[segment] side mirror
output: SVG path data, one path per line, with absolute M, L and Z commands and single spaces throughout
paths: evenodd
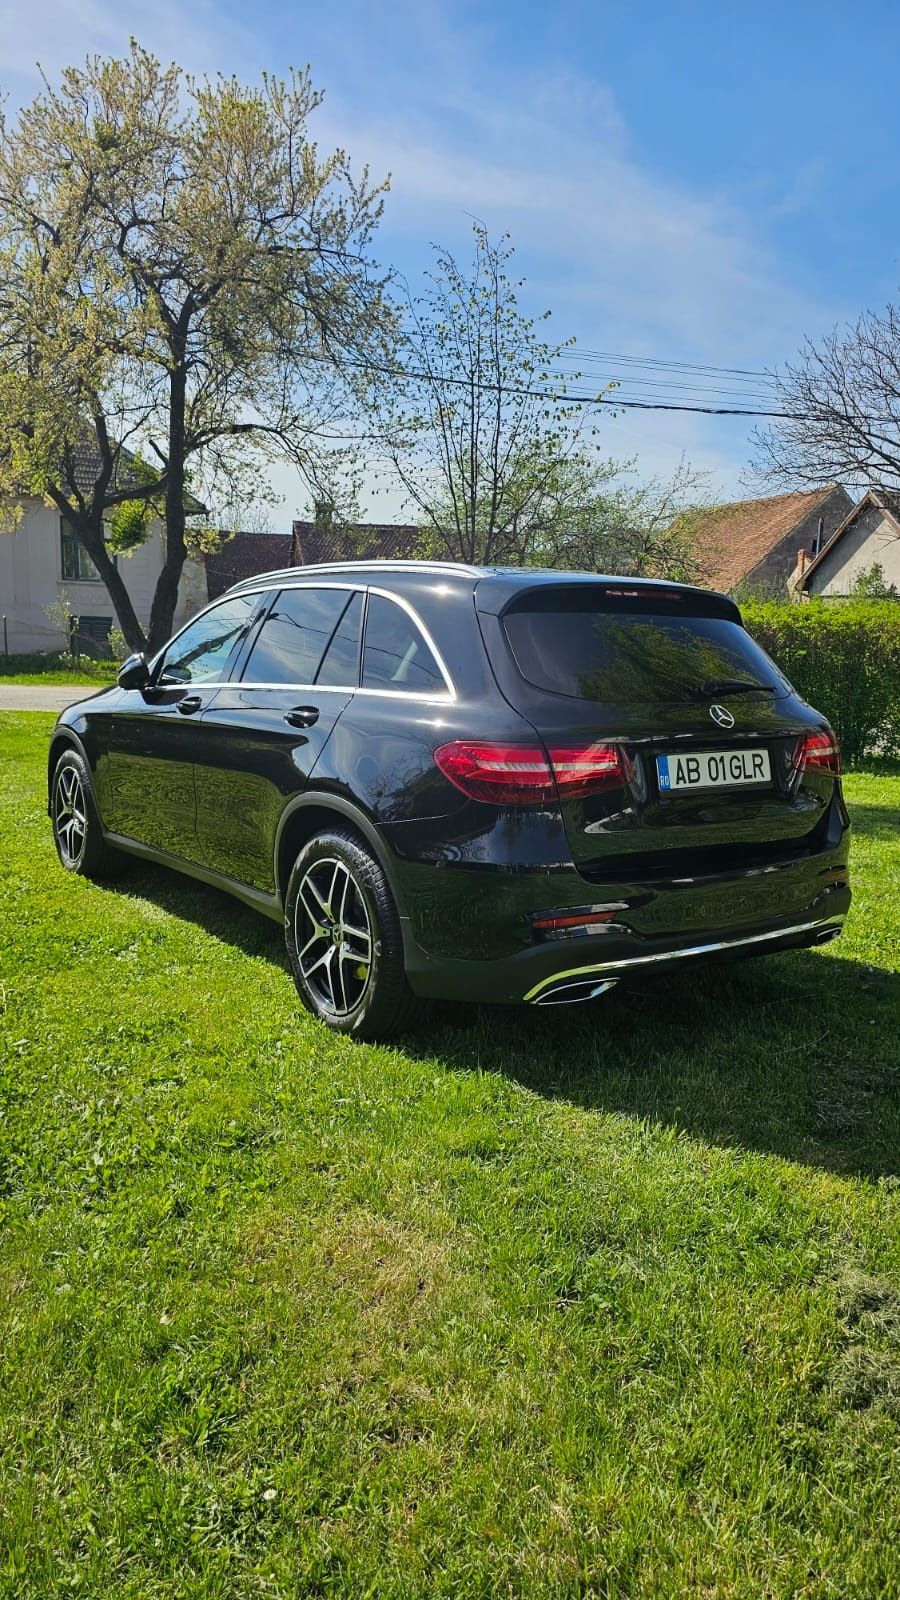
M 117 683 L 119 687 L 128 690 L 144 688 L 150 681 L 150 670 L 146 657 L 143 653 L 134 653 L 126 659 L 117 674 Z

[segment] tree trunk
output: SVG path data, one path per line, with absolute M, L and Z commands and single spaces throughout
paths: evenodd
M 103 534 L 102 520 L 99 527 L 75 526 L 78 538 L 93 562 L 106 588 L 113 605 L 118 623 L 130 652 L 145 651 L 147 642 L 123 579 L 107 549 Z
M 169 429 L 165 513 L 165 541 L 164 560 L 153 597 L 148 632 L 150 653 L 158 651 L 171 635 L 180 579 L 186 556 L 185 531 L 184 480 L 186 373 L 180 362 L 170 375 Z

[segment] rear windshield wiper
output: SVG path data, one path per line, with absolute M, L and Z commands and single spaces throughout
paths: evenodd
M 710 698 L 718 694 L 733 694 L 740 693 L 761 692 L 773 694 L 777 693 L 776 686 L 752 680 L 722 677 L 708 679 L 698 686 L 692 692 L 704 698 Z

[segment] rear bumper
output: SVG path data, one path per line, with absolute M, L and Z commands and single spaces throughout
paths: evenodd
M 738 860 L 721 866 L 721 853 L 697 851 L 689 861 L 681 851 L 670 875 L 658 871 L 627 878 L 628 857 L 610 855 L 607 871 L 599 866 L 589 880 L 564 855 L 548 818 L 521 818 L 467 844 L 461 840 L 428 862 L 409 848 L 416 835 L 411 824 L 384 830 L 393 853 L 392 881 L 403 919 L 407 973 L 413 989 L 424 996 L 504 1003 L 545 1003 L 555 986 L 566 983 L 585 988 L 677 970 L 692 964 L 820 944 L 836 936 L 850 907 L 848 818 L 838 789 L 814 828 L 796 843 L 796 853 L 756 846 L 734 850 Z
M 614 906 L 609 922 L 543 938 L 532 928 L 535 915 L 574 907 L 587 910 L 588 886 L 577 874 L 481 873 L 421 868 L 426 878 L 418 880 L 417 918 L 405 919 L 407 973 L 412 988 L 422 996 L 502 1003 L 547 1003 L 551 989 L 564 982 L 580 985 L 650 977 L 694 964 L 817 945 L 836 936 L 850 907 L 846 838 L 838 849 L 760 873 L 754 871 L 667 883 L 616 885 L 611 894 L 590 885 L 590 906 Z M 445 919 L 451 906 L 454 926 L 449 938 Z M 421 915 L 426 902 L 431 916 Z
M 691 963 L 748 956 L 819 945 L 829 942 L 840 934 L 844 918 L 836 916 L 833 920 L 815 921 L 797 926 L 714 941 L 679 949 L 628 956 L 616 961 L 602 961 L 556 973 L 539 981 L 522 997 L 524 1001 L 540 1005 L 572 1002 L 592 998 L 623 978 L 662 971 L 681 962 Z
M 616 982 L 649 978 L 689 966 L 819 945 L 839 935 L 850 899 L 848 890 L 833 895 L 805 920 L 693 940 L 646 941 L 632 934 L 619 933 L 615 938 L 602 934 L 536 947 L 499 960 L 475 961 L 421 958 L 408 965 L 408 979 L 416 993 L 434 998 L 493 1003 L 521 1003 L 544 1004 L 590 998 L 589 990 L 609 987 Z

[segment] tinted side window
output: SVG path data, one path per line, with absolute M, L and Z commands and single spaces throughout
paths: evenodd
M 167 649 L 163 659 L 159 681 L 178 683 L 218 681 L 225 677 L 229 661 L 244 637 L 259 601 L 258 594 L 236 596 L 224 601 L 193 621 Z
M 357 592 L 348 600 L 346 608 L 335 629 L 324 656 L 315 681 L 317 685 L 339 687 L 356 687 L 358 680 L 360 635 L 363 599 L 362 594 Z
M 446 690 L 446 684 L 431 652 L 415 624 L 405 611 L 393 601 L 377 595 L 370 595 L 367 608 L 362 681 L 363 687 L 404 689 L 410 691 L 433 692 Z
M 347 602 L 347 590 L 300 588 L 281 590 L 262 626 L 242 675 L 248 683 L 312 685 L 325 650 Z

